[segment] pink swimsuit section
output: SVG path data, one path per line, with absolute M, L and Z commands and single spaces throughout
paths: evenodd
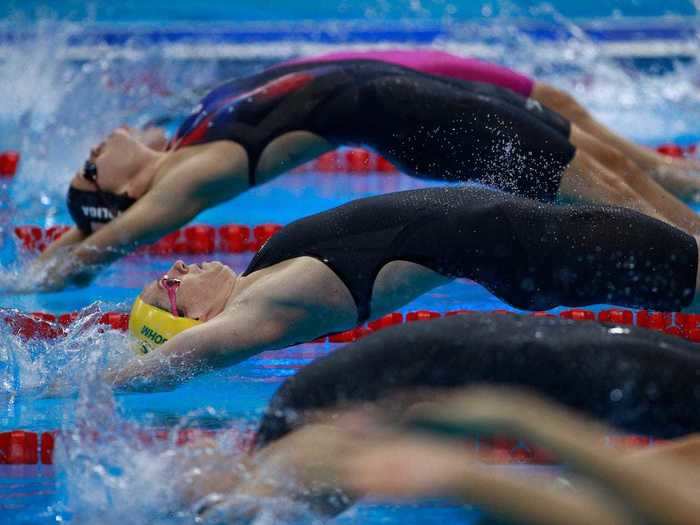
M 336 52 L 308 57 L 291 61 L 286 63 L 324 62 L 348 60 L 376 60 L 399 65 L 437 76 L 444 76 L 468 81 L 488 83 L 509 89 L 525 97 L 529 97 L 533 89 L 534 80 L 524 75 L 502 66 L 472 58 L 461 57 L 441 51 L 429 49 L 422 50 L 397 50 Z

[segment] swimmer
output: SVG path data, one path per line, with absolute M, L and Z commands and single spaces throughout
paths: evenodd
M 616 133 L 595 118 L 573 96 L 549 84 L 529 77 L 506 67 L 469 57 L 463 57 L 430 48 L 392 49 L 336 52 L 302 58 L 289 62 L 297 64 L 340 61 L 345 60 L 376 60 L 408 67 L 428 74 L 454 78 L 470 82 L 480 82 L 499 86 L 540 103 L 569 120 L 585 138 L 586 150 L 600 162 L 611 169 L 623 172 L 630 169 L 627 165 L 628 159 L 634 162 L 643 171 L 651 176 L 668 191 L 682 199 L 696 198 L 700 190 L 700 163 L 694 160 L 673 158 L 634 143 Z
M 177 261 L 164 277 L 146 286 L 133 306 L 129 328 L 149 354 L 109 377 L 118 388 L 142 389 L 171 387 L 197 373 L 239 362 L 262 351 L 281 348 L 349 328 L 391 312 L 433 288 L 458 277 L 471 278 L 514 307 L 531 310 L 605 303 L 667 311 L 694 309 L 698 275 L 698 247 L 695 238 L 663 222 L 624 208 L 544 204 L 485 188 L 467 186 L 421 189 L 366 198 L 290 223 L 267 242 L 240 276 L 219 262 L 193 266 Z
M 86 284 L 99 269 L 139 245 L 152 242 L 194 218 L 200 212 L 236 196 L 255 184 L 264 182 L 327 151 L 346 144 L 364 144 L 378 151 L 408 174 L 441 180 L 482 182 L 519 195 L 549 202 L 561 197 L 586 202 L 615 204 L 633 209 L 669 223 L 692 234 L 700 234 L 700 217 L 647 176 L 633 163 L 621 170 L 601 164 L 587 149 L 585 137 L 563 117 L 502 87 L 428 75 L 408 68 L 375 61 L 342 61 L 338 62 L 281 66 L 224 84 L 207 95 L 180 127 L 166 152 L 156 149 L 123 127 L 117 130 L 92 151 L 83 168 L 74 176 L 68 194 L 68 207 L 76 225 L 48 248 L 39 259 L 33 273 L 42 276 L 38 289 L 55 290 L 70 284 Z
M 223 455 L 215 442 L 196 444 L 203 453 L 191 458 L 179 490 L 184 503 L 197 503 L 203 520 L 243 514 L 250 520 L 262 511 L 270 513 L 269 503 L 281 498 L 302 502 L 318 513 L 333 515 L 343 511 L 363 496 L 413 501 L 429 498 L 445 498 L 480 506 L 492 516 L 513 523 L 552 525 L 654 523 L 680 525 L 694 525 L 699 509 L 695 495 L 700 484 L 700 438 L 693 434 L 644 450 L 610 449 L 605 444 L 613 432 L 526 391 L 490 389 L 424 393 L 422 402 L 397 409 L 397 403 L 379 404 L 375 408 L 320 414 L 312 421 L 244 458 Z M 551 452 L 570 469 L 555 476 L 529 471 L 527 478 L 484 464 L 480 456 L 463 445 L 464 437 L 497 435 L 517 437 Z
M 256 445 L 262 447 L 301 427 L 318 412 L 341 410 L 344 406 L 374 402 L 405 391 L 464 388 L 486 384 L 522 388 L 552 399 L 588 417 L 603 421 L 621 431 L 664 438 L 676 438 L 689 433 L 700 433 L 700 409 L 698 405 L 697 377 L 700 372 L 700 354 L 695 344 L 674 336 L 635 327 L 527 316 L 475 313 L 401 325 L 374 333 L 314 361 L 284 382 L 270 401 L 256 433 Z

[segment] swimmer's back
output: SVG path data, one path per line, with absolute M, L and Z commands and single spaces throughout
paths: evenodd
M 485 84 L 431 75 L 398 65 L 371 60 L 289 64 L 277 66 L 252 76 L 236 79 L 219 86 L 206 96 L 179 128 L 173 141 L 174 148 L 228 139 L 241 144 L 248 156 L 250 184 L 254 184 L 257 164 L 266 146 L 284 134 L 302 130 L 317 135 L 333 145 L 361 145 L 373 148 L 409 174 L 445 180 L 478 180 L 534 198 L 553 200 L 562 174 L 576 151 L 568 140 L 570 129 L 568 121 L 543 107 L 528 105 L 525 99 L 508 90 Z M 517 143 L 518 149 L 531 155 L 532 160 L 524 167 L 517 152 L 512 151 L 511 143 Z M 548 182 L 533 190 L 532 177 Z
M 459 79 L 466 81 L 487 83 L 508 89 L 524 97 L 530 97 L 534 86 L 533 79 L 511 69 L 492 63 L 469 57 L 461 57 L 443 51 L 432 49 L 391 49 L 387 50 L 341 51 L 301 58 L 286 63 L 288 64 L 298 64 L 355 60 L 376 60 L 399 65 L 429 74 Z

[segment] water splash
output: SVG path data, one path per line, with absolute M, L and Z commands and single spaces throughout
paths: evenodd
M 135 38 L 120 50 L 95 44 L 95 48 L 100 50 L 93 59 L 87 60 L 75 57 L 73 40 L 90 28 L 90 24 L 67 22 L 48 17 L 31 22 L 18 18 L 12 20 L 5 37 L 14 44 L 4 48 L 4 60 L 0 62 L 0 76 L 14 80 L 0 85 L 0 98 L 5 102 L 0 109 L 0 130 L 5 138 L 1 148 L 14 148 L 22 152 L 23 161 L 11 189 L 11 196 L 16 208 L 15 223 L 38 222 L 45 226 L 67 221 L 63 202 L 69 180 L 87 156 L 91 146 L 99 142 L 109 131 L 122 124 L 139 125 L 156 116 L 189 109 L 188 89 L 190 85 L 213 82 L 213 75 L 207 71 L 212 64 L 196 64 L 189 68 L 180 62 L 173 64 L 166 60 L 159 46 L 147 47 Z M 127 51 L 132 48 L 141 50 L 136 59 Z M 194 79 L 183 85 L 182 81 L 187 78 L 187 68 Z
M 59 489 L 66 499 L 64 503 L 72 515 L 71 521 L 78 524 L 163 523 L 185 523 L 187 519 L 173 520 L 162 510 L 175 508 L 175 487 L 169 480 L 175 479 L 174 466 L 174 455 L 170 449 L 161 447 L 150 449 L 141 442 L 131 426 L 118 415 L 114 399 L 108 386 L 98 380 L 93 380 L 83 385 L 75 411 L 74 422 L 63 432 L 58 440 L 55 462 L 59 475 Z
M 107 370 L 122 365 L 134 356 L 128 346 L 126 334 L 108 329 L 97 321 L 106 310 L 98 302 L 80 311 L 77 319 L 66 331 L 65 335 L 50 339 L 27 339 L 15 334 L 11 325 L 3 321 L 7 319 L 19 319 L 21 314 L 17 311 L 0 309 L 0 383 L 0 390 L 3 396 L 26 396 L 67 395 L 91 378 Z
M 82 384 L 74 413 L 70 415 L 58 439 L 55 460 L 61 497 L 60 512 L 70 518 L 69 522 L 82 525 L 131 523 L 135 525 L 158 524 L 203 523 L 212 524 L 236 522 L 245 516 L 247 523 L 266 525 L 283 521 L 311 523 L 318 520 L 307 507 L 283 497 L 259 497 L 238 491 L 238 487 L 251 478 L 243 445 L 246 440 L 245 424 L 183 443 L 181 437 L 192 422 L 201 419 L 203 411 L 209 417 L 225 417 L 209 409 L 190 414 L 159 438 L 159 432 L 123 418 L 109 386 L 95 376 Z
M 194 60 L 174 60 L 169 58 L 167 44 L 141 42 L 137 36 L 120 48 L 94 45 L 99 51 L 93 59 L 75 58 L 72 40 L 93 28 L 89 21 L 80 24 L 45 17 L 34 21 L 12 20 L 11 36 L 16 43 L 6 47 L 5 60 L 0 63 L 0 75 L 14 81 L 0 86 L 0 99 L 7 101 L 0 110 L 0 131 L 11 140 L 2 146 L 19 148 L 24 156 L 21 171 L 12 190 L 12 199 L 16 206 L 14 222 L 39 222 L 46 226 L 68 220 L 63 201 L 66 184 L 88 152 L 108 131 L 121 124 L 140 125 L 163 116 L 182 116 L 205 88 L 241 72 L 249 71 L 270 59 L 255 59 L 255 45 L 251 44 L 246 61 L 221 61 L 212 56 Z M 697 125 L 700 109 L 699 71 L 697 65 L 678 62 L 663 76 L 631 67 L 629 61 L 612 60 L 575 22 L 562 16 L 551 5 L 541 4 L 526 12 L 514 2 L 499 1 L 495 21 L 462 35 L 454 29 L 455 40 L 440 41 L 439 46 L 458 53 L 475 35 L 488 46 L 489 58 L 569 90 L 600 118 L 620 132 L 645 142 L 665 140 L 678 135 L 700 133 Z M 516 22 L 523 15 L 547 20 L 566 31 L 570 38 L 548 46 L 532 39 Z M 281 58 L 294 53 L 295 43 L 278 45 Z M 315 44 L 310 43 L 303 48 L 312 54 Z

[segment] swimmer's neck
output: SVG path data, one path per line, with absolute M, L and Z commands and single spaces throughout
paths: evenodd
M 131 178 L 123 189 L 123 191 L 133 198 L 138 199 L 151 189 L 156 182 L 159 174 L 164 172 L 163 167 L 166 163 L 168 159 L 168 152 L 162 152 L 149 150 L 148 157 L 144 159 L 141 169 L 137 172 L 135 176 Z
M 224 307 L 224 312 L 238 308 L 243 303 L 249 305 L 253 303 L 265 303 L 269 306 L 275 302 L 269 299 L 277 298 L 282 290 L 282 295 L 287 296 L 281 288 L 285 288 L 285 286 L 280 284 L 276 278 L 273 282 L 274 277 L 279 275 L 287 267 L 293 264 L 297 263 L 298 258 L 293 258 L 253 272 L 246 275 L 239 274 L 236 278 L 232 290 Z
M 245 150 L 236 142 L 220 140 L 214 142 L 187 146 L 179 149 L 162 152 L 157 152 L 160 156 L 152 160 L 154 171 L 149 189 L 163 182 L 171 182 L 171 178 L 179 181 L 188 180 L 188 186 L 192 183 L 198 188 L 203 184 L 217 188 L 216 195 L 211 196 L 213 204 L 232 198 L 250 188 L 248 173 L 248 159 Z
M 270 267 L 256 271 L 246 275 L 240 274 L 237 276 L 230 294 L 224 306 L 224 311 L 232 308 L 241 301 L 242 298 L 248 295 L 251 288 L 257 289 L 265 279 L 265 277 L 271 273 L 272 267 Z

